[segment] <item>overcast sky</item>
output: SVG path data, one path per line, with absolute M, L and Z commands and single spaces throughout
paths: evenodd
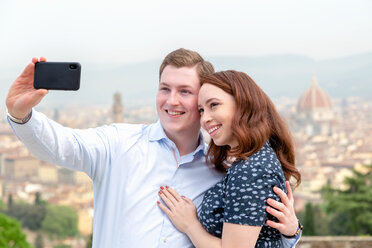
M 339 0 L 264 0 L 250 1 L 190 0 L 186 1 L 166 0 L 148 1 L 140 0 L 122 1 L 105 0 L 0 0 L 0 53 L 2 58 L 0 65 L 23 64 L 33 56 L 47 56 L 48 60 L 63 61 L 129 63 L 161 58 L 174 49 L 182 47 L 198 50 L 203 56 L 233 55 L 256 56 L 287 53 L 304 55 L 317 59 L 333 58 L 366 52 L 372 52 L 372 1 L 351 0 L 347 1 Z

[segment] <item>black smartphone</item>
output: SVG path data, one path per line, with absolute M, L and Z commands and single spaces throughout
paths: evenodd
M 81 67 L 80 63 L 74 62 L 38 62 L 35 64 L 34 83 L 34 88 L 37 89 L 60 90 L 72 90 L 77 91 L 80 87 L 80 83 Z

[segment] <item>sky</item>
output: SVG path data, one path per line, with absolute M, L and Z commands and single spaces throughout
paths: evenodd
M 352 0 L 258 0 L 252 1 L 190 0 L 186 1 L 164 0 L 151 1 L 79 0 L 0 0 L 0 53 L 2 58 L 0 65 L 4 68 L 15 65 L 25 65 L 33 56 L 44 56 L 53 61 L 71 61 L 112 64 L 123 63 L 127 64 L 162 58 L 171 51 L 180 47 L 196 50 L 204 56 L 237 55 L 242 56 L 259 56 L 277 54 L 294 54 L 305 55 L 317 60 L 342 57 L 372 51 L 372 1 Z

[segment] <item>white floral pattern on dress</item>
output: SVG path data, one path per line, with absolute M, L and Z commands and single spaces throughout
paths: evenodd
M 285 184 L 285 179 L 280 162 L 270 145 L 267 141 L 264 146 L 256 153 L 251 156 L 246 160 L 236 161 L 232 165 L 227 171 L 226 176 L 205 194 L 199 213 L 199 219 L 206 230 L 214 236 L 221 237 L 223 224 L 224 222 L 244 225 L 257 226 L 262 226 L 262 228 L 255 247 L 281 247 L 280 236 L 279 231 L 270 227 L 266 223 L 266 219 L 274 220 L 275 218 L 266 212 L 266 201 L 268 197 L 277 200 L 281 200 L 272 190 L 275 185 L 286 191 Z

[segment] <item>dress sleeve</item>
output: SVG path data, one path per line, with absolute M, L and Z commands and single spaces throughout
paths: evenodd
M 273 191 L 273 187 L 276 186 L 283 189 L 282 184 L 283 179 L 280 172 L 282 166 L 275 164 L 279 162 L 273 162 L 269 159 L 260 157 L 252 157 L 248 160 L 244 160 L 233 166 L 229 171 L 229 175 L 226 187 L 225 205 L 224 222 L 244 225 L 257 226 L 263 226 L 268 218 L 272 220 L 275 218 L 266 212 L 267 203 L 266 202 L 267 198 L 271 198 L 280 201 L 280 199 Z

